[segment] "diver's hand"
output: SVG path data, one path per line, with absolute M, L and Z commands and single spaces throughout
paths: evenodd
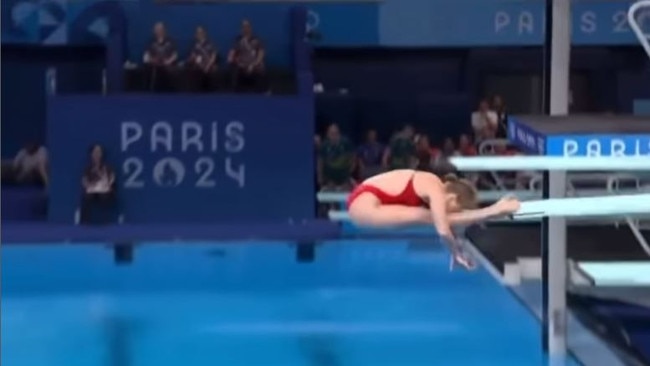
M 471 255 L 466 251 L 460 241 L 451 234 L 447 234 L 445 235 L 441 235 L 443 241 L 448 247 L 451 253 L 450 270 L 453 270 L 456 265 L 460 266 L 467 270 L 473 270 L 476 266 L 475 262 Z
M 521 204 L 519 200 L 513 196 L 509 195 L 502 198 L 494 204 L 494 207 L 499 214 L 504 216 L 513 214 L 517 212 L 521 208 Z
M 459 244 L 456 238 L 453 233 L 449 232 L 447 233 L 439 233 L 440 236 L 444 244 L 448 247 L 450 251 L 454 251 L 452 250 L 459 245 Z
M 458 245 L 458 246 L 454 247 L 452 251 L 452 255 L 450 263 L 450 270 L 454 269 L 456 265 L 460 266 L 466 270 L 472 270 L 476 269 L 476 263 L 474 259 L 462 246 Z

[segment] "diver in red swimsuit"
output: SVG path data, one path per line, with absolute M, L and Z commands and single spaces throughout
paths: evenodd
M 455 225 L 467 225 L 494 217 L 505 216 L 516 212 L 520 206 L 519 201 L 512 197 L 506 197 L 489 207 L 478 209 L 478 193 L 471 182 L 449 174 L 442 179 L 429 172 L 409 170 L 395 170 L 369 178 L 357 187 L 350 195 L 347 202 L 348 211 L 351 219 L 356 225 L 375 227 L 396 227 L 417 224 L 432 224 L 449 245 L 454 255 L 454 261 L 466 268 L 471 268 L 475 265 L 456 243 L 451 227 Z

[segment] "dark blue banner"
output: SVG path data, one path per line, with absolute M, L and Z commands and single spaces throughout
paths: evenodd
M 538 155 L 545 155 L 546 151 L 546 136 L 534 130 L 525 124 L 514 118 L 510 117 L 508 120 L 508 138 L 515 146 L 529 154 Z
M 510 118 L 508 122 L 508 139 L 520 149 L 530 154 L 539 155 L 569 157 L 637 157 L 646 156 L 650 158 L 650 134 L 597 134 L 545 135 L 533 129 L 515 118 Z
M 49 219 L 65 223 L 72 220 L 81 196 L 81 174 L 88 161 L 89 146 L 96 143 L 103 145 L 118 176 L 118 195 L 122 213 L 128 222 L 186 222 L 224 220 L 268 220 L 312 217 L 314 212 L 313 105 L 309 98 L 252 96 L 248 97 L 132 96 L 101 97 L 97 96 L 59 96 L 50 98 L 48 109 L 48 147 L 51 152 L 51 175 Z
M 178 3 L 166 5 L 153 0 L 143 0 L 135 2 L 117 2 L 110 0 L 93 1 L 89 0 L 37 3 L 27 0 L 4 0 L 2 4 L 2 26 L 3 42 L 53 44 L 82 43 L 105 39 L 110 29 L 124 21 L 128 23 L 130 57 L 135 61 L 139 61 L 154 22 L 163 21 L 183 52 L 187 50 L 191 41 L 192 29 L 197 25 L 204 25 L 221 50 L 227 50 L 238 32 L 241 19 L 248 17 L 268 48 L 270 60 L 274 63 L 288 60 L 285 50 L 290 38 L 287 22 L 291 7 L 302 4 L 308 6 L 310 11 L 306 27 L 320 34 L 318 44 L 328 46 L 499 46 L 506 45 L 519 46 L 542 45 L 544 37 L 545 0 L 387 0 L 375 2 L 327 2 L 201 3 Z M 572 2 L 572 36 L 574 45 L 601 45 L 638 44 L 638 40 L 632 32 L 627 19 L 627 11 L 633 0 L 580 0 Z M 650 32 L 649 10 L 638 15 L 641 27 Z

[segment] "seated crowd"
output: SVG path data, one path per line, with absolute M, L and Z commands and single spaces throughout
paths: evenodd
M 394 169 L 413 169 L 433 171 L 444 168 L 449 165 L 448 158 L 456 156 L 473 156 L 479 153 L 471 135 L 463 134 L 455 139 L 450 137 L 444 138 L 440 146 L 431 145 L 428 135 L 416 134 L 412 126 L 408 125 L 393 135 L 389 142 L 385 144 L 379 141 L 375 130 L 368 131 L 364 142 L 358 146 L 354 146 L 348 139 L 341 135 L 339 128 L 336 124 L 331 124 L 327 130 L 326 135 L 322 140 L 319 135 L 315 138 L 317 153 L 317 178 L 319 190 L 328 191 L 350 191 L 353 186 L 374 175 Z M 495 177 L 488 174 L 468 174 L 467 178 L 472 179 L 481 189 L 499 189 Z M 526 176 L 522 173 L 504 174 L 499 177 L 509 183 L 507 188 L 523 188 L 527 183 Z M 488 154 L 501 155 L 511 155 L 519 153 L 507 144 L 497 143 Z
M 438 167 L 448 165 L 448 158 L 453 156 L 494 155 L 513 155 L 519 153 L 505 141 L 507 129 L 507 116 L 505 104 L 500 96 L 495 95 L 490 100 L 486 98 L 479 103 L 478 110 L 472 113 L 470 123 L 473 134 L 462 134 L 454 138 L 445 137 L 439 147 L 431 144 L 429 136 L 425 134 L 417 134 L 412 126 L 408 125 L 393 135 L 387 144 L 378 141 L 377 130 L 367 131 L 366 140 L 356 148 L 349 140 L 342 136 L 338 126 L 332 123 L 328 128 L 324 140 L 319 135 L 315 138 L 318 154 L 317 173 L 319 189 L 327 191 L 349 191 L 355 185 L 372 176 L 389 170 L 400 169 L 436 170 Z M 514 172 L 495 174 L 465 174 L 482 189 L 524 188 L 530 179 L 530 172 Z
M 495 95 L 490 99 L 486 98 L 480 101 L 477 110 L 471 114 L 471 125 L 476 142 L 479 143 L 485 140 L 507 137 L 507 112 L 505 104 L 501 96 Z
M 138 71 L 141 81 L 129 80 L 127 75 L 127 87 L 136 88 L 132 84 L 142 84 L 146 90 L 160 92 L 209 92 L 224 91 L 247 92 L 268 92 L 269 86 L 266 75 L 264 43 L 253 33 L 252 24 L 247 20 L 242 20 L 240 33 L 234 40 L 232 46 L 225 56 L 226 65 L 222 68 L 223 56 L 218 46 L 212 40 L 204 27 L 198 26 L 195 30 L 194 41 L 187 55 L 180 55 L 177 44 L 167 32 L 165 25 L 161 21 L 154 25 L 152 38 L 143 55 L 143 67 L 127 62 L 126 69 Z

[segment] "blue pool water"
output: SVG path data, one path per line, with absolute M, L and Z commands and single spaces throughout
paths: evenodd
M 2 262 L 2 364 L 8 366 L 163 366 L 167 365 L 290 366 L 440 365 L 531 366 L 548 364 L 541 352 L 539 324 L 520 303 L 483 269 L 473 273 L 448 271 L 448 254 L 436 243 L 395 240 L 373 241 L 342 241 L 318 243 L 313 263 L 298 263 L 292 243 L 272 242 L 204 243 L 147 243 L 136 247 L 132 265 L 115 265 L 110 247 L 100 244 L 76 245 L 3 245 Z

